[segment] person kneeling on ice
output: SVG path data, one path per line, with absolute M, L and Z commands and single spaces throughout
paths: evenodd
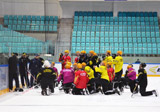
M 74 63 L 73 66 L 74 73 L 75 72 L 77 71 L 77 63 Z
M 89 81 L 87 85 L 88 90 L 90 94 L 96 93 L 95 92 L 95 88 L 94 77 L 94 73 L 93 69 L 89 66 L 86 66 L 86 63 L 83 62 L 82 64 L 82 68 L 87 74 L 89 78 Z
M 55 62 L 52 62 L 51 67 L 56 73 L 57 78 L 58 76 L 58 71 L 56 67 L 55 66 Z
M 50 92 L 53 93 L 54 93 L 55 82 L 56 76 L 56 72 L 52 69 L 50 64 L 48 60 L 45 60 L 44 63 L 43 67 L 40 71 L 37 76 L 37 83 L 40 83 L 40 85 L 42 89 L 42 90 L 41 94 L 44 95 L 50 95 L 48 94 L 47 93 L 47 88 L 49 87 Z
M 71 88 L 72 88 L 72 84 L 74 80 L 74 71 L 72 70 L 70 65 L 68 64 L 66 64 L 65 67 L 65 69 L 62 69 L 58 78 L 58 82 L 61 82 L 59 81 L 63 80 L 63 86 L 64 92 L 68 94 L 69 93 Z
M 72 91 L 72 94 L 75 95 L 84 95 L 83 89 L 86 89 L 87 85 L 87 84 L 89 80 L 87 73 L 83 70 L 82 69 L 82 64 L 78 63 L 77 67 L 78 71 L 76 72 L 75 73 L 74 86 L 75 86 Z
M 113 90 L 113 82 L 111 81 L 113 81 L 115 76 L 114 69 L 112 67 L 112 62 L 108 62 L 107 65 L 107 70 L 109 78 L 109 83 L 108 88 L 109 90 Z
M 133 93 L 135 86 L 136 75 L 136 71 L 133 69 L 132 65 L 128 65 L 127 67 L 128 71 L 125 77 L 125 80 L 123 80 L 123 83 L 127 83 L 124 81 L 127 81 L 130 88 L 130 91 Z M 135 92 L 136 92 L 137 94 L 138 90 L 137 88 Z
M 145 69 L 143 69 L 147 66 L 146 65 L 145 63 L 141 63 L 139 67 L 138 74 L 138 79 L 136 81 L 136 86 L 137 88 L 139 84 L 140 88 L 140 92 L 141 96 L 149 96 L 155 94 L 156 98 L 158 95 L 156 90 L 149 91 L 146 91 L 147 84 L 148 82 L 147 77 L 147 73 Z
M 99 80 L 95 81 L 98 83 L 102 86 L 103 92 L 105 95 L 114 94 L 116 93 L 120 95 L 119 91 L 116 89 L 113 91 L 108 91 L 109 79 L 109 78 L 106 66 L 106 62 L 104 61 L 102 61 L 100 65 L 100 67 L 94 66 L 96 72 L 100 73 L 100 75 L 101 75 Z

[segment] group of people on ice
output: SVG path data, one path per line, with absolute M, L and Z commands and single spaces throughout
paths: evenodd
M 52 67 L 50 65 L 48 61 L 44 61 L 44 67 L 39 73 L 37 76 L 37 80 L 40 84 L 42 89 L 42 95 L 47 95 L 47 88 L 48 86 L 51 93 L 53 93 L 54 92 L 55 82 L 57 86 L 57 84 L 61 84 L 59 89 L 64 91 L 67 94 L 72 93 L 73 95 L 77 95 L 94 94 L 100 92 L 105 95 L 116 94 L 120 95 L 123 91 L 124 87 L 129 86 L 130 88 L 131 93 L 135 94 L 139 91 L 142 96 L 146 96 L 153 95 L 157 96 L 157 94 L 156 90 L 148 91 L 146 91 L 147 83 L 147 73 L 145 69 L 146 65 L 145 63 L 141 63 L 139 66 L 138 74 L 138 78 L 136 78 L 136 72 L 134 69 L 132 64 L 127 65 L 127 70 L 124 77 L 122 77 L 123 69 L 123 64 L 122 51 L 117 51 L 117 53 L 115 57 L 111 57 L 111 51 L 106 51 L 106 56 L 103 61 L 99 61 L 97 54 L 93 51 L 91 50 L 87 56 L 86 51 L 76 52 L 76 56 L 74 64 L 72 65 L 71 61 L 71 57 L 69 55 L 69 50 L 65 50 L 64 55 L 61 52 L 59 59 L 59 60 L 62 64 L 62 69 L 59 75 L 56 70 L 55 72 L 55 68 L 53 65 L 56 63 L 52 63 Z M 138 87 L 139 84 L 139 89 Z
M 146 91 L 147 83 L 147 73 L 145 69 L 146 65 L 144 62 L 139 65 L 138 76 L 136 79 L 136 72 L 134 69 L 132 64 L 127 65 L 127 70 L 124 77 L 122 77 L 123 71 L 123 64 L 122 51 L 117 51 L 117 55 L 111 56 L 111 51 L 106 51 L 106 55 L 101 62 L 97 55 L 92 49 L 88 54 L 84 50 L 80 52 L 78 50 L 76 53 L 76 57 L 72 66 L 71 59 L 69 55 L 69 50 L 64 50 L 64 56 L 62 52 L 59 57 L 59 61 L 62 65 L 62 69 L 59 74 L 54 62 L 50 63 L 49 61 L 41 59 L 39 55 L 36 55 L 34 59 L 30 60 L 23 55 L 18 61 L 15 53 L 9 60 L 9 66 L 10 86 L 10 91 L 12 88 L 12 82 L 15 78 L 17 88 L 19 88 L 19 84 L 18 80 L 17 69 L 16 67 L 12 68 L 15 64 L 19 63 L 19 69 L 21 77 L 22 87 L 25 87 L 24 81 L 25 79 L 27 87 L 36 87 L 40 84 L 42 89 L 41 94 L 44 95 L 49 95 L 50 93 L 54 93 L 54 88 L 59 85 L 59 90 L 63 90 L 67 94 L 72 93 L 73 95 L 77 95 L 94 94 L 100 92 L 105 95 L 118 94 L 119 96 L 123 92 L 124 88 L 129 86 L 131 93 L 135 94 L 139 92 L 142 96 L 146 96 L 153 95 L 157 96 L 157 91 L 155 90 L 150 91 Z M 27 70 L 27 62 L 29 62 L 29 70 Z M 31 77 L 29 82 L 28 73 L 30 73 Z

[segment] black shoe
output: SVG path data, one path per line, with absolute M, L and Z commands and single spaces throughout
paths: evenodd
M 89 92 L 91 93 L 89 94 L 94 94 L 96 92 L 93 90 Z
M 18 88 L 15 88 L 14 92 L 17 92 L 18 90 Z
M 50 89 L 50 92 L 53 93 L 54 93 L 54 89 Z
M 116 89 L 115 88 L 115 93 L 118 93 L 116 94 L 121 95 L 119 91 Z
M 23 92 L 23 89 L 21 88 L 20 87 L 19 92 Z
M 120 89 L 119 87 L 120 91 L 120 92 L 124 92 L 124 90 L 122 86 Z
M 158 94 L 156 90 L 153 90 L 152 93 L 155 94 L 156 97 L 158 97 Z
M 41 92 L 42 95 L 47 95 L 47 90 L 45 89 L 44 88 Z
M 33 88 L 37 89 L 40 87 L 36 86 Z

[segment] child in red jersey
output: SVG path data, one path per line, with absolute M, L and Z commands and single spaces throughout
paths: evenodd
M 75 88 L 73 88 L 72 94 L 77 95 L 83 95 L 84 93 L 83 92 L 83 88 L 84 90 L 87 86 L 87 82 L 88 84 L 89 79 L 86 72 L 83 70 L 82 69 L 82 64 L 79 63 L 77 66 L 78 70 L 79 71 L 75 72 L 75 79 L 74 80 Z
M 77 51 L 76 54 L 77 56 L 74 61 L 76 63 L 80 62 L 79 61 L 80 55 L 80 51 Z
M 71 57 L 69 55 L 69 50 L 65 50 L 64 54 L 65 53 L 66 54 L 62 57 L 61 61 L 62 65 L 62 69 L 64 69 L 67 62 L 71 62 Z

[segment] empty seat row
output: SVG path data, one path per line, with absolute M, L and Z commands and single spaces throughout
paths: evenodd
M 10 20 L 4 20 L 4 25 L 13 25 L 11 24 L 15 25 L 19 24 L 17 25 L 27 25 L 25 24 L 30 25 L 44 25 L 45 24 L 50 25 L 55 24 L 56 25 L 59 23 L 56 21 L 30 21 L 22 20 L 24 21 Z
M 107 42 L 124 42 L 128 43 L 126 42 L 130 43 L 134 42 L 135 43 L 140 43 L 145 42 L 150 43 L 154 43 L 158 42 L 156 43 L 160 42 L 160 38 L 102 38 L 104 37 L 98 38 L 100 37 L 96 38 L 82 38 L 78 37 L 78 38 L 73 37 L 72 40 L 72 42 L 102 42 L 100 43 Z
M 86 50 L 86 51 L 88 54 L 90 50 L 93 50 L 97 53 L 102 53 L 102 54 L 106 53 L 107 50 L 111 50 L 113 54 L 117 54 L 115 53 L 120 50 L 124 53 L 122 54 L 160 54 L 160 49 L 154 48 L 117 48 L 116 46 L 116 48 L 109 46 L 111 47 L 72 47 L 71 52 L 74 53 L 77 51 Z
M 95 32 L 87 32 L 81 31 L 83 32 L 79 31 L 73 31 L 72 36 L 75 37 L 79 37 L 83 36 L 90 37 L 150 37 L 155 38 L 156 37 L 160 37 L 160 33 L 158 32 L 111 32 L 113 31 L 109 32 L 97 32 L 99 31 Z
M 73 15 L 78 16 L 111 16 L 112 17 L 113 16 L 113 12 L 105 12 L 91 11 L 75 11 L 75 14 Z
M 73 41 L 71 46 L 73 47 L 77 46 L 78 47 L 86 47 L 84 46 L 89 47 L 100 47 L 98 46 L 106 48 L 104 47 L 122 48 L 160 48 L 160 43 L 131 43 L 133 42 L 129 43 L 127 43 L 123 42 L 125 43 L 121 42 L 123 43 L 113 42 L 107 42 L 103 43 L 105 42 L 101 43 L 96 42 L 94 43 L 95 42 L 88 43 L 90 42 L 82 43 L 84 42 L 80 43 L 81 42 L 73 43 Z
M 35 53 L 33 54 L 38 53 L 44 53 L 42 52 L 46 53 L 45 52 L 42 47 L 34 47 L 26 48 L 28 47 L 24 48 L 26 47 L 23 48 L 11 47 L 0 47 L 0 53 L 9 53 L 9 51 L 19 53 L 24 53 L 22 52 L 31 53 Z
M 88 17 L 86 16 L 82 17 L 84 16 L 78 16 L 80 17 L 76 16 L 74 17 L 74 21 L 102 21 L 102 22 L 106 21 L 110 22 L 108 21 L 113 22 L 113 21 L 116 22 L 154 22 L 152 21 L 157 22 L 158 21 L 158 17 L 103 17 L 105 16 L 101 17 L 97 17 L 93 16 L 95 17 L 89 16 Z
M 2 37 L 0 37 L 0 42 L 16 42 L 17 43 L 22 42 L 22 43 L 26 42 L 33 43 L 31 42 L 35 43 L 43 42 L 41 41 L 31 37 L 9 37 L 5 36 L 7 37 L 4 36 Z
M 23 20 L 27 20 L 32 21 L 30 20 L 37 21 L 50 21 L 48 20 L 52 21 L 55 20 L 53 21 L 58 21 L 58 17 L 56 16 L 38 16 L 24 15 L 5 15 L 4 18 L 4 20 L 21 20 L 19 21 Z
M 85 22 L 79 21 L 80 22 L 74 21 L 74 24 L 77 25 L 88 25 L 92 26 L 99 25 L 105 26 L 109 25 L 120 26 L 118 25 L 129 26 L 158 26 L 158 22 L 96 22 L 92 21 L 91 23 L 91 21 L 89 22 L 83 21 Z
M 119 17 L 123 16 L 121 17 L 157 17 L 157 12 L 119 12 L 118 15 Z
M 8 28 L 12 30 L 23 31 L 57 31 L 57 25 L 8 25 Z

